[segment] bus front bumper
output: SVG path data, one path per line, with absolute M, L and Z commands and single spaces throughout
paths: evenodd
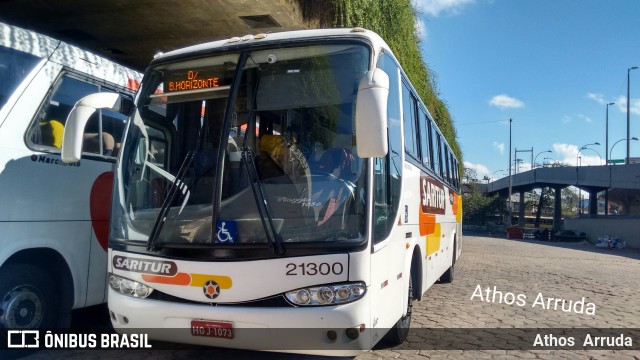
M 328 355 L 352 356 L 371 348 L 381 335 L 372 332 L 369 326 L 369 311 L 365 297 L 353 303 L 333 306 L 305 307 L 274 307 L 216 306 L 173 302 L 136 298 L 120 294 L 109 288 L 109 309 L 112 325 L 118 333 L 146 333 L 150 339 L 168 342 L 242 349 Z

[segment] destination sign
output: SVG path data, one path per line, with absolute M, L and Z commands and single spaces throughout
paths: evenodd
M 165 91 L 170 92 L 204 89 L 220 87 L 227 85 L 224 78 L 217 69 L 206 68 L 204 69 L 200 69 L 172 71 L 165 74 Z

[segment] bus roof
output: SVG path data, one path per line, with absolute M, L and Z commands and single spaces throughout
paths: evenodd
M 0 22 L 0 46 L 11 48 L 42 58 L 48 58 L 49 60 L 75 70 L 104 80 L 131 90 L 136 91 L 142 78 L 142 74 L 136 71 L 123 66 L 90 52 L 56 39 L 28 30 Z
M 210 42 L 191 46 L 156 55 L 153 62 L 161 62 L 169 58 L 185 56 L 190 54 L 212 52 L 221 49 L 233 51 L 248 47 L 265 44 L 312 39 L 360 38 L 365 39 L 372 43 L 373 47 L 377 53 L 383 50 L 388 53 L 392 53 L 389 47 L 383 39 L 377 34 L 369 30 L 361 28 L 340 28 L 336 29 L 317 29 L 289 31 L 265 34 L 248 35 Z

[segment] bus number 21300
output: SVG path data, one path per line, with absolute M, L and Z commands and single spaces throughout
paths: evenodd
M 286 275 L 288 276 L 307 275 L 311 276 L 318 275 L 330 275 L 328 274 L 338 275 L 342 274 L 344 270 L 342 263 L 336 262 L 331 264 L 327 263 L 302 263 L 298 264 L 292 263 L 288 263 L 286 266 L 287 270 Z

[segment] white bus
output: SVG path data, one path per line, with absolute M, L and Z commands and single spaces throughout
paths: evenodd
M 76 101 L 89 94 L 97 92 L 111 92 L 133 99 L 135 88 L 141 80 L 141 74 L 68 44 L 24 29 L 0 23 L 0 328 L 17 329 L 64 327 L 69 324 L 71 309 L 104 303 L 106 299 L 106 275 L 108 228 L 114 164 L 127 117 L 119 113 L 105 110 L 91 118 L 83 136 L 86 140 L 81 159 L 72 165 L 60 161 L 60 150 L 66 117 Z
M 407 337 L 413 302 L 438 280 L 450 282 L 461 247 L 461 203 L 458 161 L 385 42 L 375 33 L 357 28 L 258 34 L 199 45 L 157 56 L 146 71 L 128 126 L 116 173 L 109 245 L 109 311 L 116 331 L 149 331 L 152 339 L 235 348 L 322 353 L 333 349 L 348 352 L 372 348 L 383 336 L 398 344 Z M 70 115 L 64 137 L 63 159 L 76 162 L 82 138 L 77 135 L 94 108 L 129 108 L 119 96 L 100 94 L 85 98 Z

